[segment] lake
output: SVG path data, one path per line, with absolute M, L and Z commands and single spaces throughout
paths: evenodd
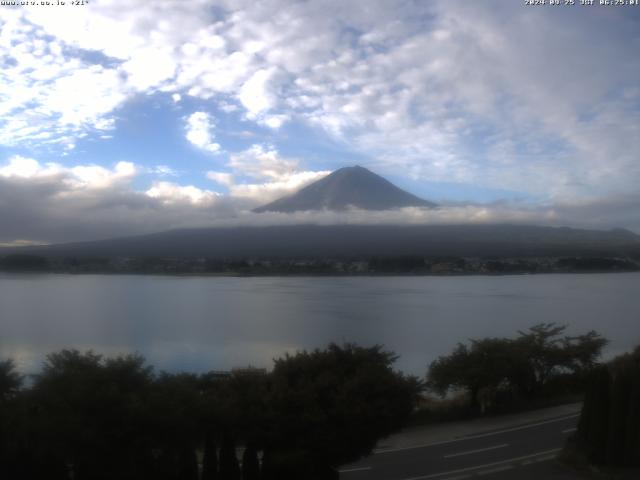
M 255 277 L 244 278 L 112 275 L 0 274 L 0 357 L 14 357 L 23 373 L 36 372 L 47 353 L 64 348 L 90 349 L 105 354 L 140 352 L 156 367 L 172 371 L 224 370 L 248 365 L 270 368 L 273 359 L 287 352 L 324 346 L 330 342 L 355 342 L 364 346 L 381 344 L 400 355 L 396 367 L 406 372 L 423 376 L 430 361 L 452 349 L 457 342 L 476 337 L 517 335 L 517 331 L 541 322 L 556 322 L 569 325 L 568 333 L 583 333 L 594 328 L 611 341 L 605 353 L 608 358 L 640 344 L 640 273 L 497 276 L 423 277 Z

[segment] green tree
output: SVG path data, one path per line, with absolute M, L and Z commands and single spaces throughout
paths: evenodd
M 427 384 L 431 390 L 442 395 L 451 390 L 464 390 L 468 392 L 472 408 L 478 406 L 478 395 L 480 391 L 507 389 L 514 396 L 531 397 L 539 394 L 551 379 L 561 374 L 569 374 L 579 379 L 584 377 L 594 367 L 606 340 L 594 331 L 575 337 L 561 335 L 566 330 L 566 326 L 558 326 L 553 323 L 541 323 L 530 328 L 514 339 L 504 338 L 472 339 L 469 345 L 459 343 L 450 354 L 441 356 L 431 363 L 427 375 Z
M 577 444 L 584 452 L 590 461 L 597 464 L 606 464 L 616 466 L 640 466 L 640 346 L 633 353 L 619 356 L 607 365 L 596 369 L 591 376 L 578 427 Z
M 472 407 L 478 407 L 478 393 L 484 389 L 491 389 L 496 390 L 506 382 L 515 387 L 525 382 L 528 375 L 525 357 L 512 340 L 500 338 L 485 338 L 487 339 L 471 340 L 469 348 L 463 344 L 459 344 L 450 355 L 440 357 L 431 364 L 427 376 L 427 385 L 434 391 L 442 395 L 451 390 L 467 390 Z
M 147 402 L 148 390 L 152 380 L 150 367 L 145 366 L 143 358 L 135 355 L 106 360 L 91 352 L 81 353 L 74 350 L 65 350 L 48 356 L 41 373 L 35 377 L 33 389 L 33 400 L 37 408 L 33 416 L 39 439 L 45 449 L 61 461 L 70 466 L 76 479 L 105 479 L 117 477 L 123 479 L 146 478 L 151 453 L 148 420 L 144 406 Z
M 517 347 L 528 360 L 529 368 L 529 384 L 523 387 L 527 394 L 535 394 L 543 387 L 554 374 L 563 371 L 570 372 L 575 375 L 582 375 L 589 371 L 596 363 L 601 354 L 602 348 L 607 344 L 607 340 L 594 331 L 590 331 L 586 334 L 577 336 L 561 336 L 566 330 L 566 325 L 557 325 L 553 323 L 540 323 L 523 332 L 519 332 L 520 336 L 516 340 Z
M 151 387 L 151 391 L 146 406 L 149 419 L 148 430 L 153 436 L 153 447 L 159 458 L 161 473 L 168 479 L 180 480 L 193 478 L 193 456 L 196 449 L 201 445 L 206 425 L 202 425 L 202 393 L 200 379 L 198 375 L 186 373 L 173 374 L 162 371 L 155 379 Z
M 0 478 L 19 478 L 24 476 L 22 456 L 26 453 L 26 439 L 24 435 L 26 415 L 20 397 L 23 378 L 16 370 L 14 360 L 8 359 L 0 362 Z
M 14 361 L 12 359 L 8 359 L 0 362 L 0 403 L 6 402 L 17 394 L 23 382 L 23 377 L 16 370 Z
M 342 346 L 331 344 L 326 350 L 305 351 L 276 360 L 273 372 L 269 404 L 273 421 L 266 448 L 269 468 L 278 473 L 275 478 L 326 478 L 334 475 L 333 468 L 355 460 L 370 453 L 379 439 L 402 427 L 414 408 L 421 386 L 417 379 L 403 376 L 391 369 L 396 357 L 390 352 L 383 351 L 381 347 L 364 348 L 349 344 Z

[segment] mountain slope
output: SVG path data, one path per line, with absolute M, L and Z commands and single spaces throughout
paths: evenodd
M 297 211 L 318 210 L 332 210 L 337 211 L 344 210 L 350 206 L 366 210 L 383 210 L 413 206 L 418 207 L 436 207 L 434 203 L 424 200 L 397 187 L 387 180 L 360 166 L 342 168 L 311 184 L 290 196 L 284 197 L 254 210 L 258 213 L 268 211 L 289 213 Z
M 476 257 L 487 256 L 506 257 L 513 256 L 640 255 L 640 236 L 625 230 L 604 231 L 517 225 L 313 225 L 290 225 L 286 226 L 186 229 L 141 236 L 81 243 L 7 249 L 0 249 L 0 257 L 12 253 L 28 253 L 54 257 L 103 258 L 112 257 L 207 257 L 211 258 L 268 257 L 290 258 L 311 257 L 334 257 L 365 258 L 378 255 L 463 256 Z

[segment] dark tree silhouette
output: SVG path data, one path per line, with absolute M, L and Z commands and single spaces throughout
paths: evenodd
M 400 428 L 411 413 L 421 386 L 417 379 L 394 372 L 391 367 L 396 357 L 392 353 L 383 351 L 381 347 L 363 348 L 350 344 L 342 346 L 331 344 L 327 349 L 288 355 L 276 361 L 272 376 L 272 390 L 270 398 L 270 407 L 276 422 L 269 438 L 269 462 L 279 478 L 329 478 L 334 467 L 350 462 L 370 453 L 379 439 Z
M 242 462 L 242 480 L 260 480 L 260 469 L 258 457 L 257 452 L 255 445 L 250 441 L 246 446 L 243 453 Z
M 583 379 L 593 367 L 607 341 L 594 331 L 578 336 L 560 336 L 567 328 L 550 323 L 544 323 L 531 327 L 528 331 L 520 332 L 518 338 L 488 338 L 471 340 L 470 345 L 458 344 L 450 355 L 442 356 L 431 363 L 427 376 L 427 384 L 431 390 L 443 395 L 451 389 L 463 389 L 468 391 L 472 408 L 477 406 L 480 391 L 507 389 L 515 396 L 530 397 L 539 396 L 552 379 L 561 375 L 571 375 L 577 379 Z
M 0 473 L 5 478 L 63 480 L 198 480 L 251 480 L 324 479 L 337 478 L 335 467 L 370 453 L 378 439 L 403 426 L 414 406 L 421 386 L 417 379 L 394 372 L 391 366 L 396 357 L 378 347 L 367 348 L 331 345 L 327 349 L 288 355 L 278 360 L 272 373 L 249 370 L 228 374 L 211 373 L 202 375 L 154 373 L 141 356 L 132 355 L 107 358 L 89 351 L 65 350 L 49 355 L 30 386 L 21 389 L 21 379 L 10 360 L 0 363 Z M 236 455 L 236 442 L 244 448 L 242 475 Z M 203 454 L 202 476 L 198 473 L 197 454 Z M 262 468 L 257 460 L 260 449 L 263 453 Z
M 575 441 L 577 445 L 592 463 L 619 466 L 640 466 L 640 346 L 631 354 L 623 355 L 594 371 L 585 400 L 578 427 L 577 437 Z
M 203 455 L 203 465 L 202 480 L 218 480 L 218 466 L 217 447 L 213 433 L 209 430 L 205 435 Z
M 241 475 L 239 463 L 236 454 L 236 447 L 235 442 L 230 433 L 226 433 L 223 437 L 220 453 L 220 480 L 240 480 Z
M 23 378 L 16 370 L 14 360 L 8 359 L 0 362 L 0 403 L 7 401 L 15 396 L 18 392 L 23 382 Z

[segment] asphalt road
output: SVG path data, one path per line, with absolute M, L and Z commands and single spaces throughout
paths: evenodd
M 579 414 L 572 414 L 494 431 L 485 432 L 457 439 L 393 449 L 379 450 L 373 455 L 359 462 L 343 467 L 340 471 L 340 479 L 345 480 L 460 480 L 467 478 L 500 479 L 556 478 L 560 479 L 575 478 L 573 474 L 559 471 L 557 465 L 553 462 L 565 443 L 568 435 L 575 430 Z

